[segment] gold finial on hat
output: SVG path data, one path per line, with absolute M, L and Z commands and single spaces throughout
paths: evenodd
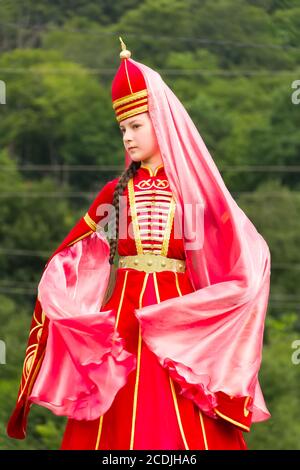
M 123 59 L 127 59 L 131 57 L 131 53 L 130 51 L 126 49 L 126 46 L 121 37 L 119 37 L 121 43 L 122 51 L 120 53 L 120 58 Z

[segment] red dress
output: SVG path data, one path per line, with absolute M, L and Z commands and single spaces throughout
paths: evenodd
M 163 271 L 150 273 L 129 268 L 118 268 L 115 288 L 111 297 L 101 310 L 116 309 L 116 324 L 118 331 L 125 341 L 125 348 L 137 356 L 137 368 L 129 374 L 127 383 L 117 394 L 109 410 L 96 421 L 84 421 L 68 420 L 62 443 L 61 449 L 131 450 L 222 449 L 247 449 L 241 430 L 249 431 L 249 416 L 245 412 L 244 401 L 220 394 L 220 405 L 216 419 L 208 417 L 190 400 L 180 394 L 180 387 L 170 377 L 167 370 L 161 366 L 155 354 L 151 352 L 142 339 L 138 321 L 134 314 L 135 309 L 189 293 L 194 290 L 186 272 Z M 129 182 L 124 194 L 127 198 L 127 206 L 120 215 L 120 223 L 125 220 L 125 210 L 129 213 L 125 237 L 119 238 L 118 253 L 121 257 L 151 252 L 173 258 L 185 260 L 185 255 L 183 241 L 174 237 L 174 222 L 176 215 L 176 203 L 162 164 L 154 171 L 142 164 L 136 175 Z M 112 194 L 105 190 L 106 203 L 112 203 Z M 86 218 L 93 227 L 92 214 L 87 214 Z

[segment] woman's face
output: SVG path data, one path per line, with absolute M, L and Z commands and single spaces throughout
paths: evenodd
M 124 147 L 133 161 L 146 161 L 150 162 L 155 160 L 160 154 L 159 148 L 155 132 L 148 112 L 146 112 L 128 118 L 120 122 L 120 127 L 123 138 Z

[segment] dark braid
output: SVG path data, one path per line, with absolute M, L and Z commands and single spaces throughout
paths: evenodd
M 119 196 L 121 196 L 126 188 L 129 180 L 136 174 L 142 162 L 136 162 L 132 161 L 132 162 L 129 166 L 121 175 L 114 191 L 113 200 L 113 205 L 115 208 L 116 219 L 115 221 L 116 233 L 116 237 L 109 238 L 110 252 L 109 263 L 113 265 L 115 254 L 117 249 L 119 233 Z

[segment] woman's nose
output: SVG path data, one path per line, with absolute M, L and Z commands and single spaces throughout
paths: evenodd
M 132 140 L 131 133 L 129 132 L 124 131 L 123 138 L 125 142 L 128 142 Z

